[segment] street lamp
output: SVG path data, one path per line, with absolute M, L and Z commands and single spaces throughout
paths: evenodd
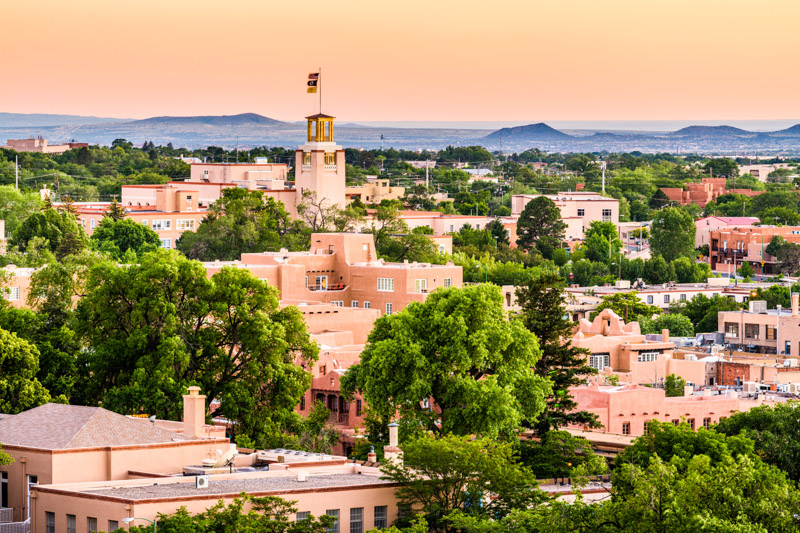
M 132 522 L 135 520 L 144 520 L 153 524 L 153 529 L 154 533 L 156 533 L 157 529 L 157 520 L 153 520 L 145 518 L 137 517 L 127 517 L 122 519 L 122 522 L 127 524 Z

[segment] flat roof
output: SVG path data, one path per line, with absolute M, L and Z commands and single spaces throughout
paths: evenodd
M 169 498 L 220 497 L 227 495 L 237 496 L 244 492 L 250 493 L 279 492 L 314 489 L 357 488 L 382 485 L 390 485 L 394 483 L 375 475 L 355 474 L 319 474 L 309 473 L 304 482 L 298 481 L 296 473 L 277 476 L 266 473 L 262 476 L 219 479 L 215 476 L 210 476 L 208 488 L 196 488 L 193 476 L 182 482 L 161 483 L 148 479 L 146 484 L 131 486 L 120 486 L 103 489 L 92 489 L 76 491 L 84 494 L 138 501 Z

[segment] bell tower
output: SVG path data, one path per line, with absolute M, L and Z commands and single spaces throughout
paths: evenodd
M 296 203 L 300 204 L 303 200 L 304 193 L 309 192 L 316 196 L 315 203 L 324 203 L 325 208 L 336 204 L 342 209 L 346 206 L 345 193 L 345 153 L 341 146 L 334 144 L 334 117 L 322 114 L 308 116 L 307 142 L 303 145 L 299 146 L 296 152 L 295 175 Z

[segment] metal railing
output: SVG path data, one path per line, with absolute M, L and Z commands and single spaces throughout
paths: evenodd
M 0 523 L 0 533 L 30 533 L 30 519 L 25 520 L 27 521 L 21 522 L 16 522 Z
M 330 283 L 325 285 L 319 284 L 321 285 L 310 285 L 306 288 L 311 291 L 340 291 L 346 289 L 348 285 L 341 283 Z
M 0 524 L 4 523 L 8 523 L 13 521 L 13 508 L 0 508 Z

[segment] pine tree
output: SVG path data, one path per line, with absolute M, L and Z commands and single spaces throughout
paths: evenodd
M 114 197 L 107 211 L 105 216 L 110 218 L 115 221 L 121 220 L 125 218 L 125 211 L 122 205 L 120 205 L 117 201 Z
M 533 428 L 536 434 L 541 435 L 569 424 L 582 424 L 592 427 L 601 427 L 595 414 L 584 411 L 575 411 L 577 404 L 569 393 L 569 387 L 581 384 L 586 376 L 597 372 L 588 365 L 589 351 L 571 345 L 574 325 L 566 316 L 564 282 L 555 272 L 546 272 L 531 280 L 528 284 L 517 289 L 517 301 L 521 308 L 520 317 L 527 329 L 537 336 L 542 354 L 535 367 L 536 373 L 544 377 L 549 377 L 553 383 L 553 394 L 548 398 L 545 412 L 539 416 Z

